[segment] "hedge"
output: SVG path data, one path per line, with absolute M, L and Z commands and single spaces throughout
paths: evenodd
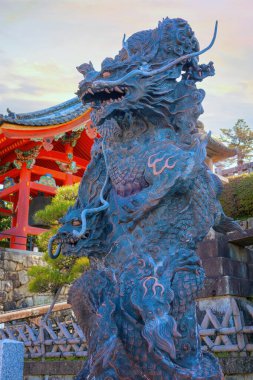
M 245 174 L 238 176 L 229 178 L 229 183 L 225 184 L 220 200 L 224 210 L 225 214 L 236 219 L 246 219 L 253 216 L 253 173 L 249 174 Z

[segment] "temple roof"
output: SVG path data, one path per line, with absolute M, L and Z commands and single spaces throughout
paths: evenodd
M 83 125 L 89 126 L 91 124 L 89 116 L 91 109 L 87 106 L 83 106 L 77 97 L 76 97 L 54 106 L 42 110 L 26 113 L 15 113 L 7 109 L 8 115 L 0 115 L 0 133 L 9 138 L 23 138 L 32 139 L 35 131 L 37 136 L 40 136 L 44 138 L 73 130 Z M 233 156 L 236 155 L 237 151 L 229 148 L 216 138 L 210 137 L 207 148 L 207 155 L 215 162 L 221 161 Z M 205 133 L 203 123 L 199 120 L 197 124 L 200 131 L 201 132 Z
M 75 97 L 67 101 L 51 107 L 38 111 L 31 112 L 27 113 L 21 113 L 17 114 L 7 109 L 8 115 L 0 115 L 0 125 L 4 124 L 4 123 L 21 125 L 28 126 L 45 126 L 62 124 L 75 119 L 89 109 L 89 107 L 84 107 L 77 97 Z
M 212 159 L 214 163 L 220 161 L 227 159 L 227 158 L 235 156 L 237 154 L 237 150 L 229 148 L 223 143 L 217 139 L 213 137 L 210 137 L 207 147 L 207 155 Z

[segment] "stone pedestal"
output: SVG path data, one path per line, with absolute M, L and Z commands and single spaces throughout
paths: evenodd
M 205 286 L 199 296 L 201 298 L 220 296 L 228 296 L 249 297 L 253 296 L 253 251 L 243 246 L 231 243 L 231 236 L 230 234 L 226 236 L 215 233 L 198 245 L 198 253 L 201 259 L 206 275 Z
M 17 341 L 9 340 L 2 340 L 0 343 L 0 380 L 23 380 L 24 355 L 24 347 L 23 343 Z
M 203 349 L 210 351 L 219 357 L 223 370 L 226 375 L 225 380 L 249 380 L 253 379 L 253 342 L 252 334 L 253 316 L 253 305 L 248 298 L 253 296 L 253 250 L 247 246 L 252 243 L 252 229 L 247 229 L 244 234 L 240 233 L 232 233 L 225 236 L 211 231 L 205 241 L 199 244 L 198 253 L 201 258 L 204 269 L 206 274 L 205 285 L 199 296 L 197 304 L 197 313 L 200 330 L 201 341 Z

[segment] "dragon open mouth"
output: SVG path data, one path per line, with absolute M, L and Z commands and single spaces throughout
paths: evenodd
M 106 88 L 96 90 L 89 88 L 85 91 L 83 93 L 81 97 L 82 99 L 83 104 L 89 103 L 96 108 L 96 106 L 98 107 L 101 105 L 106 106 L 104 105 L 109 105 L 113 103 L 117 103 L 122 101 L 122 100 L 126 94 L 127 90 L 127 88 L 123 86 L 114 86 L 116 87 Z

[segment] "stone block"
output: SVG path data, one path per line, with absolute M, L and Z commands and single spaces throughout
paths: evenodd
M 225 276 L 220 277 L 209 277 L 205 279 L 204 287 L 199 294 L 198 297 L 204 297 L 222 296 L 229 295 L 233 296 L 250 297 L 253 295 L 253 282 L 246 279 L 239 279 L 235 277 Z
M 8 301 L 4 303 L 4 311 L 8 311 L 15 310 L 16 308 L 16 303 L 13 301 Z
M 26 299 L 23 299 L 18 301 L 17 300 L 16 305 L 17 309 L 23 309 L 28 307 L 28 303 L 27 303 Z
M 30 255 L 26 257 L 26 262 L 25 260 L 24 266 L 25 264 L 27 268 L 29 268 L 35 265 L 41 264 L 41 260 L 42 261 L 40 256 L 32 255 Z
M 33 297 L 31 296 L 29 297 L 25 297 L 25 301 L 28 307 L 30 307 L 34 306 L 34 304 Z
M 4 277 L 5 273 L 3 269 L 0 269 L 0 280 L 4 280 Z
M 6 301 L 7 299 L 7 293 L 3 291 L 0 291 L 0 304 Z
M 229 276 L 240 278 L 248 279 L 249 277 L 247 264 L 243 262 L 233 260 L 228 258 L 220 257 L 216 257 L 212 258 L 206 258 L 202 259 L 202 263 L 205 270 L 205 272 L 208 277 Z
M 19 280 L 22 285 L 24 285 L 28 283 L 28 278 L 27 271 L 23 270 L 24 271 L 20 271 L 19 274 Z
M 232 358 L 234 357 L 230 357 L 226 358 L 220 358 L 220 363 L 225 374 L 228 375 L 233 376 L 237 379 L 241 374 L 241 376 L 245 376 L 245 380 L 247 379 L 247 380 L 251 378 L 253 371 L 253 361 L 251 357 L 244 357 L 242 358 L 238 357 Z
M 7 253 L 6 251 L 5 259 L 9 261 L 12 261 L 16 263 L 24 263 L 25 259 L 26 261 L 27 254 L 22 253 L 22 251 L 17 252 L 17 253 L 12 251 L 8 251 Z
M 13 300 L 16 302 L 22 299 L 23 297 L 23 295 L 19 292 L 15 290 L 14 289 L 13 296 Z
M 1 281 L 0 284 L 0 290 L 2 291 L 6 291 L 8 293 L 12 291 L 13 289 L 13 285 L 11 281 Z
M 23 380 L 24 356 L 24 343 L 20 342 L 8 339 L 0 341 L 0 380 Z
M 17 263 L 13 261 L 9 260 L 11 259 L 6 260 L 5 258 L 4 263 L 4 267 L 5 271 L 15 272 L 17 267 Z
M 18 272 L 7 272 L 6 275 L 6 280 L 8 280 L 15 281 L 19 279 L 19 275 Z
M 23 270 L 24 269 L 24 265 L 22 263 L 18 263 L 17 266 L 16 270 L 19 271 Z
M 46 305 L 51 303 L 53 298 L 51 295 L 34 295 L 33 297 L 34 305 L 38 306 L 39 305 Z
M 19 280 L 19 276 L 18 272 L 14 272 L 8 273 L 8 272 L 5 274 L 6 280 L 10 280 L 12 282 L 13 286 L 14 289 L 19 288 L 21 284 Z
M 248 228 L 253 228 L 253 218 L 249 218 L 248 221 Z

